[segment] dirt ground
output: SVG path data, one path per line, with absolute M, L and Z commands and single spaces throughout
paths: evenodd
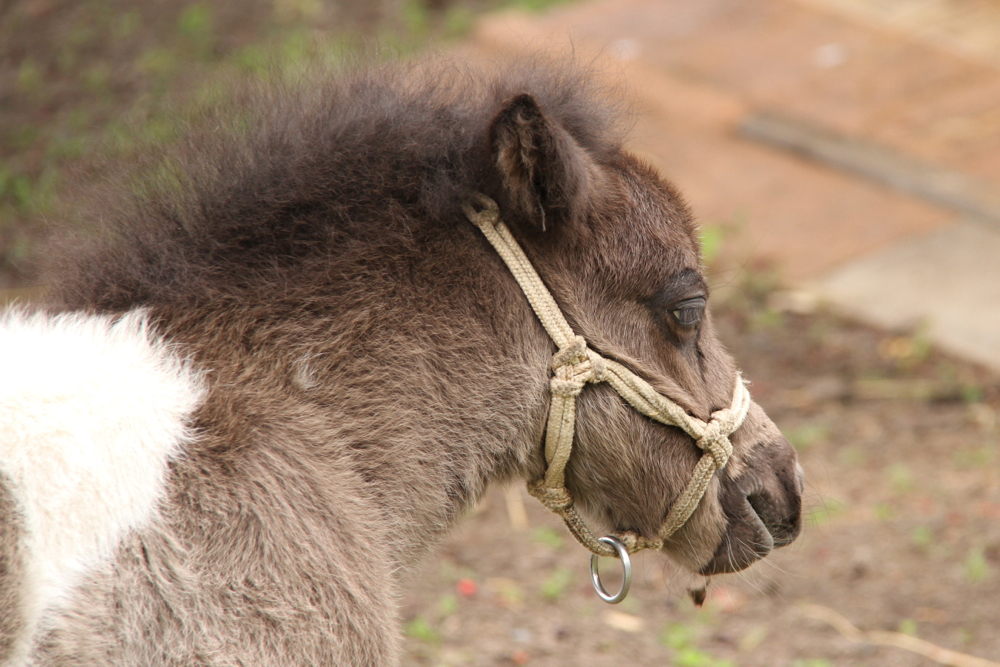
M 741 667 L 924 666 L 936 663 L 902 649 L 849 641 L 829 624 L 815 618 L 815 604 L 841 614 L 861 629 L 899 632 L 951 649 L 1000 662 L 1000 471 L 1000 375 L 940 353 L 917 332 L 881 332 L 826 312 L 789 312 L 768 266 L 757 266 L 733 276 L 719 267 L 715 279 L 728 286 L 716 311 L 717 328 L 752 383 L 751 392 L 797 447 L 808 479 L 805 526 L 799 540 L 744 573 L 712 579 L 704 607 L 694 607 L 685 591 L 700 582 L 655 554 L 638 555 L 632 594 L 617 608 L 603 604 L 589 587 L 588 554 L 569 537 L 560 522 L 521 490 L 494 490 L 416 575 L 403 607 L 409 665 L 675 665 L 679 667 Z M 123 157 L 170 140 L 177 132 L 166 98 L 189 100 L 204 91 L 194 82 L 228 67 L 232 72 L 251 72 L 269 51 L 286 59 L 305 58 L 309 39 L 334 37 L 346 24 L 370 36 L 392 23 L 394 40 L 411 48 L 441 35 L 457 36 L 487 2 L 331 2 L 288 0 L 218 3 L 33 0 L 0 0 L 0 288 L 29 285 L 32 245 L 49 219 L 59 214 L 56 193 L 88 169 L 88 154 L 108 151 Z M 711 211 L 723 188 L 683 184 L 700 212 L 724 218 L 734 207 Z M 736 143 L 715 152 L 736 169 L 748 170 Z M 680 161 L 695 153 L 678 144 L 669 151 Z M 738 185 L 721 162 L 706 166 Z M 524 506 L 527 526 L 516 514 Z
M 722 337 L 752 382 L 751 392 L 797 447 L 807 476 L 806 514 L 801 538 L 744 573 L 712 578 L 705 607 L 695 609 L 685 590 L 699 583 L 656 554 L 639 554 L 632 594 L 617 608 L 602 603 L 590 588 L 587 552 L 573 541 L 558 520 L 523 492 L 516 489 L 527 510 L 529 528 L 513 528 L 505 495 L 497 489 L 417 576 L 405 605 L 409 659 L 417 665 L 675 665 L 682 667 L 737 665 L 744 667 L 907 666 L 932 665 L 931 660 L 900 649 L 850 642 L 825 622 L 810 618 L 808 604 L 836 610 L 862 629 L 900 631 L 953 650 L 1000 661 L 1000 633 L 997 628 L 1000 587 L 1000 476 L 997 465 L 1000 376 L 931 350 L 919 338 L 877 331 L 827 313 L 795 314 L 773 311 L 754 297 L 752 287 L 716 314 Z M 602 568 L 617 571 L 610 560 Z

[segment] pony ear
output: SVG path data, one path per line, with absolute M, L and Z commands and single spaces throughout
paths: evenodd
M 520 94 L 506 101 L 491 123 L 489 137 L 492 157 L 499 176 L 503 192 L 499 202 L 504 215 L 526 223 L 543 231 L 575 216 L 585 208 L 588 174 L 586 153 L 564 129 L 543 114 L 535 99 L 530 94 Z

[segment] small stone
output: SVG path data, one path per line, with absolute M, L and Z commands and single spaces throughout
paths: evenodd
M 604 615 L 604 622 L 609 626 L 616 629 L 631 633 L 636 633 L 641 631 L 644 626 L 644 621 L 639 617 L 629 614 L 612 610 L 607 610 Z

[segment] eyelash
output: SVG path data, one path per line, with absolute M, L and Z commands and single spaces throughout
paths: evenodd
M 703 317 L 706 304 L 706 299 L 702 297 L 696 297 L 679 302 L 669 311 L 671 316 L 678 325 L 687 328 L 693 327 L 699 323 Z

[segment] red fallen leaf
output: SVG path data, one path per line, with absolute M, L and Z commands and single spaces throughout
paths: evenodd
M 456 587 L 459 594 L 465 597 L 473 597 L 477 592 L 478 588 L 476 583 L 472 579 L 464 578 L 459 580 Z
M 524 665 L 528 663 L 530 659 L 530 657 L 526 651 L 522 650 L 516 650 L 512 655 L 512 661 L 517 665 Z

